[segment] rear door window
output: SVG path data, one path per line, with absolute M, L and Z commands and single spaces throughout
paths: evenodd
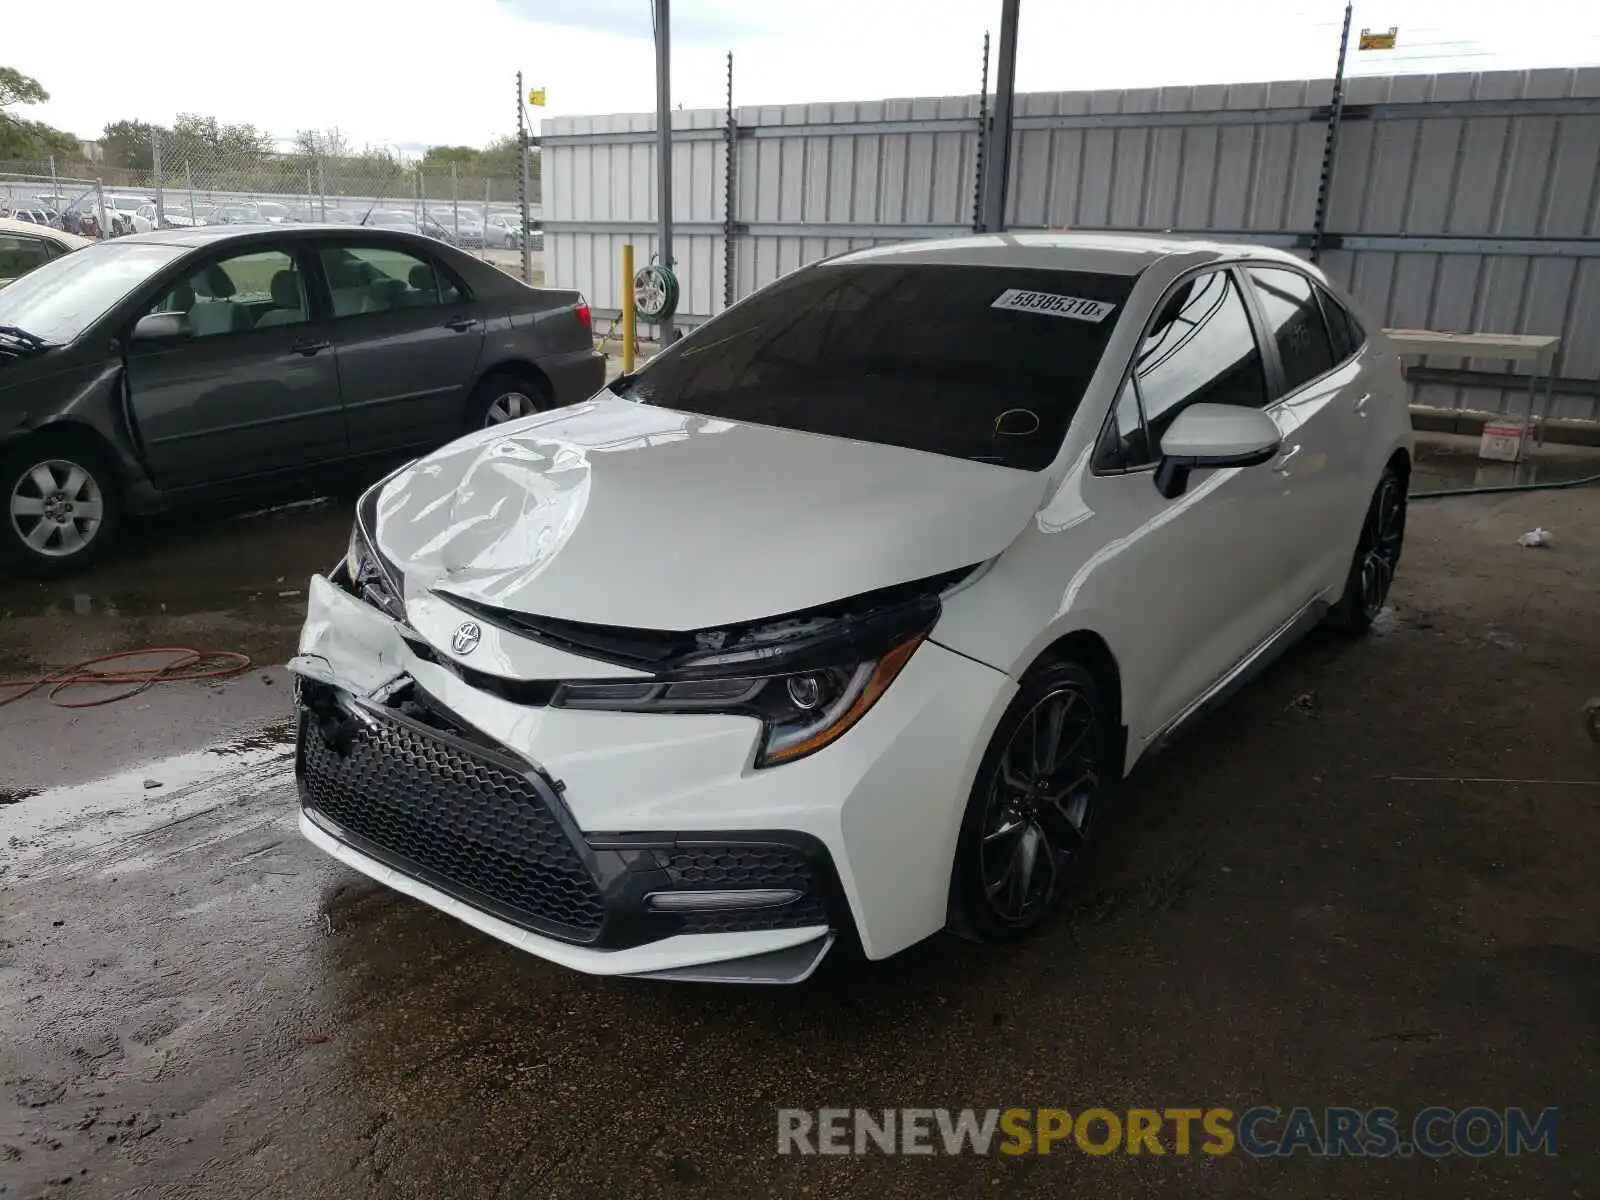
M 333 313 L 336 318 L 417 308 L 430 308 L 458 302 L 462 298 L 453 281 L 428 259 L 388 246 L 333 245 L 323 247 L 322 258 L 330 289 Z
M 1268 331 L 1276 344 L 1283 371 L 1285 392 L 1291 392 L 1331 370 L 1335 361 L 1327 326 L 1311 280 L 1295 271 L 1275 268 L 1249 267 L 1247 271 L 1266 320 Z
M 1053 461 L 1130 291 L 1135 277 L 1081 272 L 882 261 L 826 264 L 789 275 L 720 315 L 651 361 L 624 393 L 645 403 L 710 416 L 908 448 L 1028 470 L 1041 470 Z
M 1327 324 L 1335 363 L 1342 363 L 1356 353 L 1365 341 L 1365 333 L 1348 309 L 1323 288 L 1316 287 L 1317 292 Z

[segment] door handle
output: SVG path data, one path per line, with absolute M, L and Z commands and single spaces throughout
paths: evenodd
M 1365 418 L 1367 414 L 1365 410 L 1368 403 L 1372 398 L 1372 393 L 1368 392 L 1359 396 L 1353 403 L 1353 409 L 1358 416 Z
M 324 350 L 331 348 L 331 342 L 324 340 L 302 339 L 293 343 L 291 348 L 294 352 L 307 357 L 313 356 Z
M 475 327 L 478 323 L 477 319 L 469 316 L 457 316 L 445 322 L 445 327 L 457 332 L 463 332 Z
M 1295 444 L 1280 456 L 1272 465 L 1272 470 L 1280 474 L 1289 475 L 1289 463 L 1299 454 L 1301 448 L 1300 444 Z

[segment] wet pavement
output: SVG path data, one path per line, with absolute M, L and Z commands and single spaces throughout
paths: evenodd
M 1391 608 L 1359 644 L 1313 637 L 1180 745 L 1136 774 L 1064 921 L 1017 947 L 994 951 L 935 939 L 881 965 L 837 959 L 797 990 L 728 989 L 588 979 L 525 956 L 323 858 L 296 834 L 283 660 L 292 649 L 307 575 L 340 557 L 349 504 L 167 520 L 143 529 L 115 560 L 67 583 L 0 582 L 0 675 L 30 674 L 130 646 L 244 650 L 259 668 L 221 684 L 162 685 L 118 705 L 66 713 L 35 696 L 0 711 L 0 1196 L 335 1197 L 1089 1195 L 1584 1197 L 1600 1195 L 1595 1075 L 1600 1056 L 1600 750 L 1582 733 L 1581 706 L 1600 691 L 1600 488 L 1418 502 Z M 775 1153 L 778 1107 L 1202 1107 L 1389 1105 L 1405 1113 L 1433 1104 L 1562 1108 L 1557 1157 L 1256 1161 L 1241 1155 L 980 1158 L 790 1157 Z M 1415 487 L 1459 486 L 1480 468 L 1463 442 L 1430 442 Z M 1576 454 L 1540 459 L 1541 480 L 1600 470 Z M 1549 548 L 1522 550 L 1516 536 L 1539 525 L 1553 534 Z

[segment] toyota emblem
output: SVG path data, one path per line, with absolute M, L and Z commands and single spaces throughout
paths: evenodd
M 480 625 L 474 621 L 468 620 L 461 623 L 454 631 L 451 642 L 451 649 L 458 655 L 468 655 L 480 644 L 482 633 Z

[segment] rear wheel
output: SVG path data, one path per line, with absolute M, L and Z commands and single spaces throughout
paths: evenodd
M 100 452 L 84 438 L 48 432 L 20 442 L 0 459 L 0 497 L 4 497 L 4 518 L 0 525 L 0 545 L 6 558 L 33 575 L 53 575 L 79 569 L 100 556 L 113 540 L 120 522 L 120 499 L 111 470 Z
M 1036 927 L 1056 910 L 1087 849 L 1120 765 L 1114 761 L 1113 714 L 1093 674 L 1074 661 L 1058 661 L 1031 672 L 999 723 L 976 778 L 959 837 L 951 884 L 950 929 L 976 941 L 1007 941 Z
M 1386 602 L 1402 553 L 1407 507 L 1407 482 L 1401 472 L 1392 465 L 1386 468 L 1372 497 L 1342 596 L 1329 613 L 1328 620 L 1334 628 L 1350 633 L 1361 633 L 1369 629 Z
M 543 380 L 517 372 L 495 372 L 484 378 L 474 391 L 468 405 L 466 425 L 469 431 L 498 425 L 543 411 L 552 406 L 548 387 Z

